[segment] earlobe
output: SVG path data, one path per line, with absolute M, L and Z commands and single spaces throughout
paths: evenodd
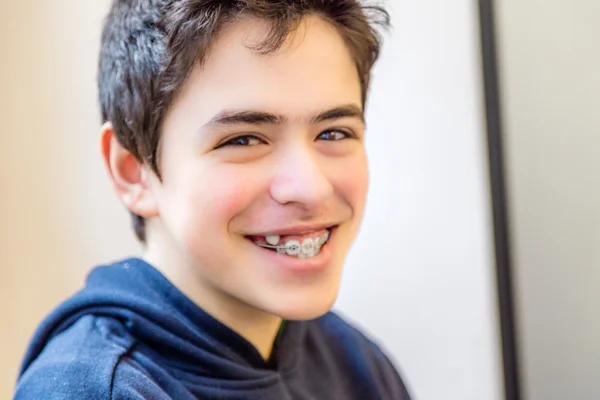
M 141 162 L 128 150 L 120 143 L 115 134 L 112 123 L 107 122 L 101 127 L 100 138 L 100 147 L 103 161 L 114 189 L 121 201 L 128 210 L 142 217 L 147 218 L 157 216 L 158 212 L 152 188 L 152 181 L 149 176 L 150 173 L 145 165 Z

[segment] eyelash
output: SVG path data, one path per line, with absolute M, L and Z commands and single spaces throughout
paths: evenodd
M 246 139 L 257 140 L 263 144 L 267 144 L 264 140 L 255 135 L 248 134 L 250 135 L 243 135 L 235 137 L 219 145 L 217 149 L 225 147 L 254 147 L 249 145 L 241 144 L 236 144 L 236 142 L 242 139 Z M 325 140 L 328 141 L 341 141 L 347 139 L 356 138 L 357 136 L 350 132 L 343 130 L 335 129 L 332 129 L 321 132 L 317 137 L 324 135 L 322 134 L 335 133 L 340 133 L 345 136 L 341 139 L 335 140 Z
M 240 144 L 235 143 L 243 139 L 257 140 L 262 143 L 259 144 L 265 144 L 265 141 L 255 135 L 241 135 L 243 136 L 238 136 L 231 139 L 218 146 L 217 149 L 219 148 L 228 147 L 253 147 L 248 145 Z

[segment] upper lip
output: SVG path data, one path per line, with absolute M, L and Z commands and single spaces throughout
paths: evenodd
M 301 225 L 297 225 L 288 227 L 281 229 L 275 229 L 259 233 L 252 234 L 251 236 L 257 236 L 278 235 L 282 236 L 291 235 L 302 235 L 313 232 L 325 229 L 329 229 L 338 225 L 334 223 L 330 223 L 328 224 L 321 224 Z

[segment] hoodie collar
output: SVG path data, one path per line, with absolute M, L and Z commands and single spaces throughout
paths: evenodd
M 298 321 L 287 321 L 275 342 L 270 360 L 266 361 L 252 344 L 239 334 L 222 323 L 194 303 L 178 289 L 162 274 L 154 267 L 145 261 L 137 258 L 130 258 L 105 267 L 99 267 L 92 271 L 88 277 L 86 289 L 94 291 L 98 288 L 108 288 L 118 296 L 119 292 L 127 292 L 135 297 L 132 302 L 125 301 L 123 307 L 141 306 L 138 311 L 143 319 L 142 323 L 155 324 L 172 332 L 159 338 L 144 326 L 137 326 L 129 320 L 129 325 L 136 337 L 143 341 L 147 339 L 151 342 L 162 342 L 166 339 L 171 338 L 176 348 L 179 342 L 184 341 L 196 348 L 201 359 L 205 357 L 201 354 L 207 351 L 217 356 L 244 367 L 261 370 L 276 370 L 282 372 L 290 372 L 298 362 L 302 342 L 306 332 L 306 323 Z M 147 306 L 155 311 L 150 313 Z

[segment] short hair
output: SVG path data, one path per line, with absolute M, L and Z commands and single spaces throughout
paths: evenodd
M 342 36 L 351 53 L 357 69 L 361 86 L 363 107 L 366 101 L 372 68 L 379 55 L 381 43 L 379 28 L 389 28 L 389 15 L 382 6 L 354 0 L 114 0 L 103 29 L 100 54 L 98 79 L 99 97 L 103 122 L 111 121 L 118 142 L 141 162 L 147 163 L 160 179 L 157 156 L 160 139 L 160 128 L 167 110 L 195 66 L 202 63 L 220 31 L 241 14 L 264 20 L 271 25 L 270 34 L 253 49 L 262 54 L 270 54 L 278 50 L 304 17 L 317 14 L 333 25 Z M 139 240 L 145 242 L 146 238 L 144 218 L 132 213 L 133 228 Z

